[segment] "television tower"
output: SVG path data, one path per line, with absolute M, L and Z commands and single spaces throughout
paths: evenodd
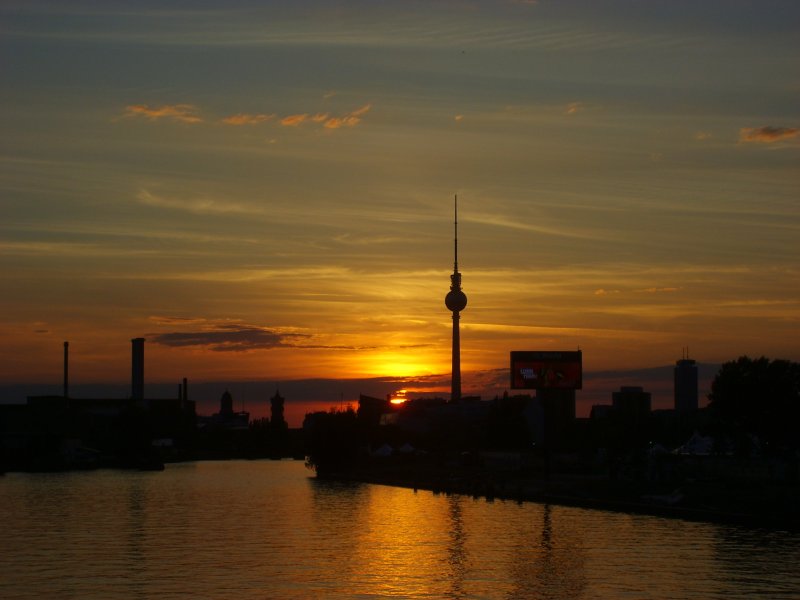
M 454 205 L 454 272 L 450 277 L 451 281 L 450 290 L 446 296 L 445 303 L 448 309 L 453 312 L 452 359 L 451 392 L 451 402 L 458 402 L 461 397 L 460 348 L 459 322 L 460 312 L 467 306 L 467 298 L 461 288 L 461 275 L 458 270 L 457 252 L 458 248 L 457 235 L 457 194 Z

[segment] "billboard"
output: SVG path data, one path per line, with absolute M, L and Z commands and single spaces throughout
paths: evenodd
M 511 389 L 582 389 L 582 351 L 511 351 Z

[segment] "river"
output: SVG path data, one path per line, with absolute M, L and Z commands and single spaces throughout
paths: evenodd
M 675 599 L 800 598 L 800 534 L 530 503 L 494 501 L 383 486 L 319 481 L 298 461 L 232 461 L 171 464 L 162 472 L 101 471 L 40 474 L 11 473 L 0 478 L 0 594 L 2 598 L 146 599 L 185 598 L 234 599 L 365 598 Z

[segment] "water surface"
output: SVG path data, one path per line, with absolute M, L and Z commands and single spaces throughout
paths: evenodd
M 0 479 L 0 597 L 10 599 L 37 598 L 214 598 L 540 598 L 544 599 L 693 598 L 800 598 L 800 534 L 537 504 L 493 501 L 382 486 L 317 481 L 300 461 L 233 461 L 169 464 L 164 472 L 101 471 L 48 474 L 9 474 Z

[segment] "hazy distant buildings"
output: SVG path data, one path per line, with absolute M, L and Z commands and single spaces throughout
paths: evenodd
M 695 360 L 685 357 L 676 362 L 674 369 L 674 407 L 677 412 L 689 412 L 698 410 L 698 369 Z

